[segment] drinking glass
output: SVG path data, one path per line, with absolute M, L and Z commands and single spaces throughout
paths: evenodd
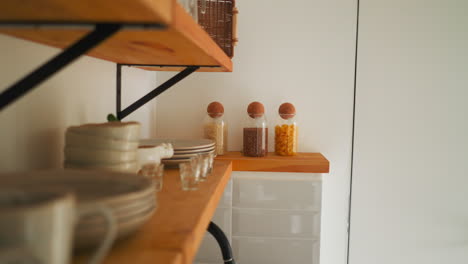
M 214 159 L 216 155 L 213 153 L 208 153 L 208 158 L 209 156 L 208 160 L 209 164 L 208 165 L 208 170 L 207 175 L 211 175 L 213 170 Z
M 212 151 L 211 153 L 205 153 L 199 154 L 202 160 L 201 167 L 202 165 L 201 175 L 200 177 L 204 180 L 206 180 L 207 176 L 211 175 L 213 168 L 213 164 L 215 155 Z
M 191 157 L 189 162 L 190 162 L 194 176 L 199 180 L 201 172 L 201 155 L 199 154 L 194 155 L 196 156 Z
M 181 180 L 182 190 L 186 191 L 197 190 L 198 188 L 199 177 L 197 176 L 200 175 L 196 173 L 196 168 L 193 167 L 191 162 L 185 162 L 179 164 L 179 168 L 180 176 Z
M 157 168 L 153 177 L 154 182 L 156 191 L 161 191 L 163 186 L 164 167 L 164 166 L 164 164 L 160 163 Z
M 209 163 L 209 155 L 205 154 L 200 154 L 200 181 L 205 181 L 208 175 Z
M 143 165 L 141 169 L 138 173 L 138 174 L 152 179 L 155 187 L 156 191 L 160 191 L 162 189 L 163 183 L 164 168 L 164 164 L 153 163 L 150 163 Z

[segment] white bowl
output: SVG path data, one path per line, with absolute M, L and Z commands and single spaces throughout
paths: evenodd
M 65 160 L 72 162 L 76 164 L 93 165 L 99 165 L 106 164 L 108 165 L 120 163 L 137 161 L 137 151 L 125 151 L 105 150 L 88 148 L 84 148 L 66 147 L 64 150 L 65 156 Z
M 114 164 L 110 164 L 92 165 L 76 164 L 72 162 L 66 161 L 64 163 L 64 168 L 71 169 L 81 169 L 100 170 L 111 171 L 122 172 L 135 173 L 139 170 L 139 166 L 137 161 Z
M 97 136 L 77 133 L 71 131 L 67 131 L 65 135 L 65 143 L 66 147 L 73 147 L 88 148 L 109 150 L 134 151 L 138 148 L 139 143 L 138 141 L 134 141 L 118 140 L 116 139 Z
M 139 146 L 137 151 L 138 155 L 138 160 L 140 167 L 140 168 L 144 165 L 150 163 L 161 163 L 161 159 L 168 158 L 172 157 L 174 152 L 171 144 L 166 144 L 164 143 L 157 146 L 147 145 L 145 145 Z
M 81 134 L 91 135 L 119 140 L 138 141 L 140 137 L 140 124 L 137 122 L 106 122 L 108 123 L 87 124 L 76 126 L 69 127 L 67 130 L 67 134 L 69 132 Z

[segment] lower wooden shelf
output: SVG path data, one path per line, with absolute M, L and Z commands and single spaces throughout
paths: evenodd
M 140 264 L 151 263 L 178 264 L 180 263 L 187 264 L 191 263 L 198 249 L 224 190 L 226 185 L 230 178 L 232 167 L 230 161 L 215 161 L 213 174 L 204 182 L 200 183 L 199 190 L 195 191 L 182 191 L 178 170 L 172 169 L 166 171 L 163 181 L 163 189 L 158 194 L 158 208 L 154 216 L 134 235 L 116 244 L 113 248 L 108 257 L 104 260 L 103 264 L 136 263 Z M 86 263 L 86 256 L 79 256 L 74 259 L 74 263 Z
M 252 171 L 275 172 L 289 172 L 312 173 L 329 173 L 329 161 L 320 153 L 299 153 L 295 156 L 280 156 L 270 153 L 265 157 L 247 157 L 242 155 L 241 152 L 228 152 L 224 154 L 226 155 L 218 156 L 217 155 L 216 160 L 221 161 L 231 161 L 233 171 Z
M 239 152 L 229 152 L 225 155 L 216 157 L 213 174 L 208 177 L 207 181 L 201 183 L 198 191 L 182 191 L 178 170 L 172 169 L 165 172 L 162 191 L 158 193 L 158 208 L 155 214 L 136 234 L 116 244 L 103 262 L 105 264 L 136 263 L 140 264 L 153 263 L 176 264 L 191 264 L 194 258 L 224 190 L 232 171 L 302 172 L 315 173 L 329 173 L 329 162 L 321 153 L 300 153 L 296 156 L 290 157 L 277 156 L 270 152 L 267 157 L 256 158 L 252 157 L 245 157 Z M 74 264 L 87 262 L 87 256 L 79 256 L 74 259 Z

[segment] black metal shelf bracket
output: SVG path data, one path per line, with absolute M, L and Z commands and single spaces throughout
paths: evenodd
M 235 264 L 235 260 L 234 260 L 231 247 L 229 241 L 224 233 L 221 228 L 218 227 L 214 222 L 210 222 L 207 231 L 215 238 L 219 245 L 221 250 L 224 262 L 224 263 L 231 264 Z
M 7 106 L 12 103 L 44 81 L 79 57 L 108 38 L 112 36 L 122 28 L 122 24 L 116 24 L 107 23 L 103 24 L 96 24 L 94 30 L 89 33 L 56 56 L 48 61 L 26 76 L 5 90 L 0 95 L 0 110 L 4 109 Z
M 167 90 L 180 81 L 186 77 L 200 68 L 205 66 L 186 65 L 159 65 L 125 64 L 117 64 L 117 68 L 116 75 L 117 73 L 116 88 L 116 107 L 117 119 L 121 120 L 142 106 L 162 93 Z M 122 66 L 157 67 L 186 67 L 185 69 L 174 76 L 170 79 L 163 83 L 159 86 L 124 109 L 121 109 L 121 101 L 122 97 L 121 93 L 122 71 Z M 207 67 L 219 67 L 217 66 L 206 66 Z

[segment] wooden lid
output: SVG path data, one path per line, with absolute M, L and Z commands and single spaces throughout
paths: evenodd
M 219 102 L 215 101 L 211 103 L 210 103 L 207 108 L 207 112 L 210 117 L 214 118 L 222 116 L 224 113 L 224 108 L 222 104 Z
M 248 113 L 250 117 L 255 118 L 255 117 L 259 117 L 263 116 L 265 111 L 264 107 L 262 103 L 258 102 L 255 101 L 255 102 L 250 103 L 247 109 L 247 113 Z
M 296 112 L 296 110 L 293 104 L 287 102 L 280 105 L 278 112 L 281 118 L 285 119 L 289 119 L 295 116 Z

